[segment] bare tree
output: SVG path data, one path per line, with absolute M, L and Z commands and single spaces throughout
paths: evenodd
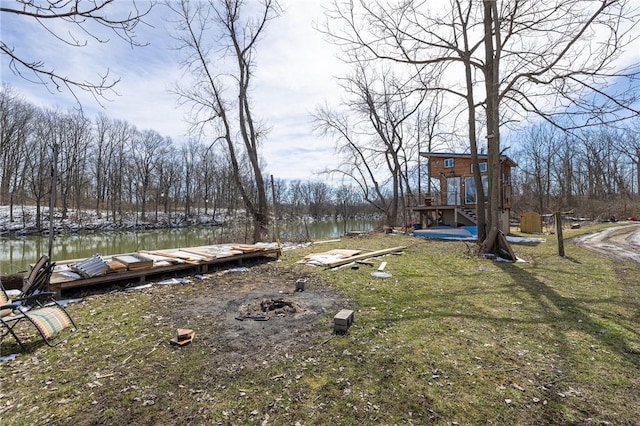
M 329 213 L 329 204 L 331 197 L 331 188 L 325 181 L 307 181 L 303 186 L 303 194 L 305 194 L 305 201 L 309 209 L 309 214 L 315 219 L 320 219 L 325 215 Z
M 575 134 L 562 131 L 549 123 L 544 122 L 511 136 L 518 139 L 521 145 L 516 154 L 519 163 L 517 185 L 518 193 L 514 206 L 517 211 L 534 210 L 544 213 L 558 211 L 573 211 L 577 216 L 590 217 L 626 216 L 628 207 L 632 210 L 637 209 L 635 202 L 636 182 L 634 158 L 629 155 L 633 153 L 634 121 L 628 121 L 625 127 L 602 126 L 596 129 L 586 128 Z
M 182 157 L 183 172 L 185 179 L 185 214 L 188 218 L 192 213 L 192 204 L 199 204 L 199 200 L 195 200 L 195 194 L 196 182 L 195 175 L 201 159 L 199 152 L 201 145 L 194 139 L 189 139 L 186 143 L 181 146 L 180 153 Z
M 93 140 L 90 152 L 90 162 L 89 166 L 91 175 L 95 186 L 95 203 L 94 208 L 98 217 L 101 217 L 101 210 L 105 202 L 108 198 L 107 194 L 110 192 L 109 171 L 113 171 L 113 167 L 111 163 L 115 146 L 112 136 L 115 126 L 118 124 L 103 114 L 99 114 L 95 120 Z
M 139 203 L 141 211 L 141 219 L 146 221 L 147 204 L 149 195 L 152 190 L 155 173 L 157 164 L 156 160 L 166 153 L 167 149 L 171 146 L 171 140 L 163 137 L 153 130 L 145 130 L 140 132 L 136 132 L 131 142 L 131 151 L 134 162 L 133 166 L 135 171 L 136 180 L 132 182 L 137 186 L 134 190 L 136 199 Z
M 143 8 L 139 8 L 135 0 L 128 1 L 126 8 L 122 8 L 113 0 L 95 0 L 91 1 L 73 0 L 62 1 L 56 0 L 23 0 L 16 3 L 16 7 L 8 7 L 8 2 L 3 2 L 0 6 L 0 12 L 5 25 L 10 21 L 14 25 L 30 20 L 38 23 L 53 40 L 57 40 L 63 47 L 80 48 L 86 46 L 89 42 L 106 43 L 110 41 L 108 37 L 115 34 L 119 38 L 132 46 L 143 46 L 136 38 L 136 28 L 151 10 L 154 3 L 145 1 Z M 13 73 L 31 82 L 42 85 L 50 92 L 68 90 L 80 104 L 75 90 L 89 92 L 98 102 L 110 92 L 115 93 L 114 88 L 120 79 L 109 76 L 108 70 L 95 81 L 74 78 L 57 71 L 55 64 L 49 65 L 37 59 L 29 58 L 29 53 L 0 40 L 0 53 L 6 57 L 5 63 Z
M 534 210 L 541 214 L 549 212 L 550 206 L 550 199 L 552 192 L 552 168 L 557 156 L 558 144 L 557 140 L 559 131 L 546 125 L 542 124 L 537 126 L 532 127 L 525 132 L 521 140 L 521 148 L 519 153 L 517 153 L 519 160 L 519 166 L 524 176 L 523 184 L 527 186 L 527 192 L 523 196 L 530 200 L 529 203 L 534 206 Z
M 70 207 L 76 208 L 76 215 L 81 208 L 86 195 L 87 183 L 87 157 L 88 149 L 91 139 L 90 121 L 79 112 L 71 112 L 64 114 L 57 114 L 56 127 L 60 133 L 58 149 L 58 191 L 60 195 L 59 199 L 62 209 L 62 220 L 66 219 Z
M 404 194 L 411 195 L 412 187 L 409 177 L 409 153 L 416 155 L 419 139 L 411 136 L 413 124 L 428 93 L 424 88 L 417 90 L 411 87 L 411 77 L 400 77 L 387 68 L 378 70 L 365 63 L 356 63 L 353 75 L 341 79 L 341 85 L 349 98 L 344 101 L 344 116 L 325 107 L 318 109 L 314 116 L 317 131 L 321 134 L 329 134 L 335 137 L 345 160 L 340 168 L 333 171 L 356 181 L 365 195 L 365 198 L 385 214 L 387 226 L 396 226 L 399 219 L 399 214 L 404 211 Z
M 28 140 L 28 155 L 25 156 L 25 169 L 26 181 L 31 195 L 36 206 L 36 228 L 42 229 L 42 206 L 47 200 L 55 198 L 55 193 L 52 197 L 52 191 L 56 186 L 52 179 L 55 173 L 52 173 L 53 168 L 57 166 L 55 159 L 56 155 L 51 155 L 52 152 L 56 152 L 61 142 L 61 135 L 57 121 L 57 112 L 49 110 L 41 110 L 35 122 L 36 124 L 33 135 Z
M 203 133 L 212 128 L 216 133 L 212 139 L 216 141 L 221 140 L 225 142 L 232 168 L 236 189 L 240 192 L 248 215 L 252 218 L 254 227 L 253 240 L 258 241 L 268 237 L 269 214 L 265 183 L 260 165 L 259 146 L 265 132 L 253 116 L 250 95 L 251 84 L 256 62 L 257 44 L 269 21 L 280 15 L 280 8 L 276 0 L 263 0 L 259 7 L 253 3 L 250 8 L 243 0 L 211 0 L 207 2 L 192 2 L 183 0 L 178 3 L 167 3 L 177 16 L 178 30 L 176 34 L 179 50 L 184 53 L 183 66 L 194 79 L 194 85 L 178 86 L 176 91 L 182 102 L 191 105 L 194 128 Z M 214 57 L 214 51 L 222 51 L 222 57 Z M 248 167 L 242 168 L 244 159 Z
M 613 88 L 608 84 L 613 78 L 629 81 L 639 74 L 638 64 L 626 67 L 618 62 L 626 47 L 637 40 L 630 32 L 639 20 L 630 2 L 619 0 L 584 1 L 550 0 L 537 2 L 452 0 L 445 6 L 416 1 L 404 1 L 390 7 L 388 3 L 352 0 L 342 2 L 334 1 L 324 29 L 334 42 L 343 46 L 348 57 L 358 57 L 367 60 L 376 59 L 443 69 L 451 72 L 460 67 L 466 68 L 466 81 L 462 83 L 473 105 L 481 105 L 484 109 L 489 160 L 489 212 L 487 233 L 479 248 L 481 252 L 497 251 L 501 183 L 499 169 L 501 126 L 536 114 L 560 127 L 559 117 L 570 116 L 573 124 L 564 128 L 572 128 L 633 117 L 639 113 L 633 106 L 636 99 L 634 91 L 622 85 Z M 469 114 L 470 127 L 478 118 Z M 469 80 L 469 70 L 477 77 Z M 472 147 L 477 138 L 470 135 Z M 484 99 L 478 99 L 478 92 L 484 95 Z M 591 43 L 598 36 L 598 43 Z
M 122 221 L 123 217 L 124 191 L 125 182 L 133 180 L 133 175 L 126 175 L 131 156 L 129 148 L 135 133 L 135 128 L 125 121 L 118 120 L 113 122 L 109 129 L 108 136 L 110 143 L 110 147 L 107 152 L 106 169 L 106 173 L 108 177 L 108 185 L 107 196 L 110 201 L 110 213 L 114 222 L 117 220 Z
M 2 85 L 0 89 L 0 204 L 8 204 L 10 209 L 10 219 L 13 220 L 14 193 L 20 189 L 21 175 L 20 171 L 24 164 L 26 152 L 27 140 L 33 129 L 33 119 L 36 114 L 36 108 L 20 99 L 17 93 L 10 86 Z
M 629 127 L 622 132 L 619 139 L 619 149 L 628 157 L 632 164 L 630 175 L 630 181 L 631 193 L 634 193 L 634 183 L 635 185 L 635 193 L 636 195 L 640 194 L 640 117 L 634 120 Z

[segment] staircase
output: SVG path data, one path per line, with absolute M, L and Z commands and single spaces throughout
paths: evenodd
M 475 209 L 471 209 L 466 207 L 459 207 L 458 209 L 458 213 L 465 218 L 475 225 L 477 224 L 477 218 Z

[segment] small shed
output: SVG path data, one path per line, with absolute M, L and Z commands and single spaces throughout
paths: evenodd
M 542 216 L 535 212 L 525 212 L 520 214 L 520 231 L 524 233 L 528 233 L 533 234 L 538 233 L 542 233 Z

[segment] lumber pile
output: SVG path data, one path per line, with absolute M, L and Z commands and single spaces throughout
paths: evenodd
M 399 246 L 397 247 L 367 252 L 363 252 L 363 250 L 350 250 L 336 249 L 321 253 L 311 254 L 304 257 L 299 263 L 321 266 L 329 268 L 345 265 L 352 262 L 402 251 L 407 247 L 403 246 Z
M 137 253 L 129 254 L 115 256 L 114 259 L 120 263 L 124 264 L 127 268 L 127 270 L 136 270 L 149 268 L 153 267 L 153 260 L 142 255 Z

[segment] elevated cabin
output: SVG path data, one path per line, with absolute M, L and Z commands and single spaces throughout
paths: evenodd
M 413 203 L 411 210 L 419 214 L 421 227 L 426 227 L 439 225 L 458 226 L 469 226 L 477 225 L 476 207 L 477 193 L 473 173 L 471 154 L 421 152 L 420 156 L 428 159 L 428 167 L 431 186 L 430 191 L 423 199 Z M 499 206 L 501 214 L 500 229 L 507 233 L 509 229 L 509 220 L 511 204 L 511 169 L 518 165 L 507 156 L 500 156 L 500 193 Z M 478 155 L 479 165 L 486 198 L 488 195 L 488 184 L 487 155 Z

